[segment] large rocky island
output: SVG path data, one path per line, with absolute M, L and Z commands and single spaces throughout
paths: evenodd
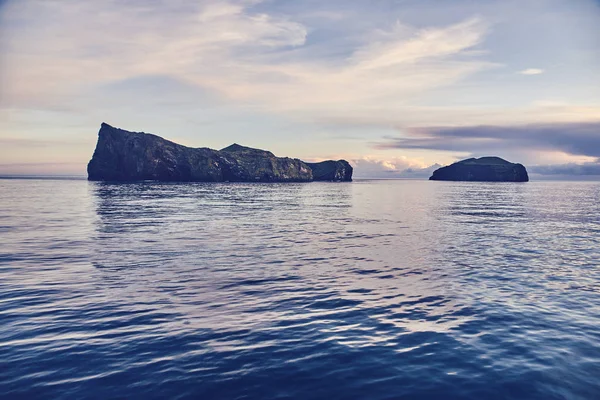
M 435 170 L 429 180 L 456 181 L 476 181 L 499 182 L 525 182 L 529 181 L 528 173 L 522 164 L 512 163 L 501 158 L 497 157 L 483 157 L 479 158 L 472 158 L 460 161 L 450 165 Z
M 279 157 L 268 151 L 250 148 L 234 144 L 218 151 L 207 148 L 192 148 L 177 144 L 155 135 L 139 132 L 131 132 L 102 123 L 98 136 L 98 141 L 92 158 L 87 167 L 88 179 L 94 181 L 137 181 L 144 180 L 198 182 L 296 182 L 325 181 L 351 181 L 353 169 L 346 160 L 306 163 L 298 159 Z

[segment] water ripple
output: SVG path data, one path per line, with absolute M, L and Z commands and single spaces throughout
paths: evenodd
M 455 399 L 600 399 L 600 183 L 572 183 L 486 184 L 402 181 L 358 181 L 351 184 L 170 184 L 148 183 L 120 185 L 63 180 L 0 180 L 0 319 L 0 398 L 286 399 Z

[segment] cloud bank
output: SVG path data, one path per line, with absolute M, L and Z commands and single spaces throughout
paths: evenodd
M 365 158 L 351 160 L 351 164 L 355 169 L 354 177 L 358 178 L 387 179 L 425 179 L 429 178 L 434 170 L 442 166 L 438 164 L 424 167 L 421 164 L 405 158 L 397 158 L 385 160 L 379 160 L 367 157 Z
M 579 156 L 600 157 L 600 122 L 593 123 L 537 124 L 518 126 L 484 126 L 440 127 L 417 128 L 408 130 L 407 137 L 390 138 L 375 145 L 378 149 L 422 149 L 452 151 L 463 151 L 475 154 L 508 150 L 519 150 L 524 149 L 542 151 L 556 151 Z
M 594 162 L 580 163 L 581 164 L 573 163 L 550 165 L 536 165 L 528 167 L 529 172 L 535 174 L 551 176 L 600 176 L 600 158 Z

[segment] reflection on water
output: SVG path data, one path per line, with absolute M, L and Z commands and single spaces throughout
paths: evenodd
M 353 183 L 267 184 L 111 184 L 76 181 L 0 181 L 0 231 L 4 243 L 0 251 L 0 349 L 0 397 L 55 398 L 323 398 L 487 398 L 589 399 L 600 397 L 600 339 L 600 184 L 591 183 L 552 183 L 504 184 L 403 181 L 358 181 Z

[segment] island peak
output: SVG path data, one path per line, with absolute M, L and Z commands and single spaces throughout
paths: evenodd
M 236 143 L 234 143 L 220 150 L 221 151 L 225 151 L 234 152 L 241 151 L 254 150 L 258 150 L 260 149 L 256 149 L 245 146 L 240 145 Z
M 233 144 L 218 151 L 222 152 L 233 153 L 237 156 L 258 156 L 271 157 L 275 157 L 273 153 L 269 151 L 240 145 L 236 143 Z
M 499 157 L 495 156 L 484 156 L 486 157 L 474 158 L 470 158 L 465 160 L 459 161 L 459 163 L 466 164 L 492 165 L 496 164 L 499 165 L 503 165 L 512 164 L 512 163 Z

